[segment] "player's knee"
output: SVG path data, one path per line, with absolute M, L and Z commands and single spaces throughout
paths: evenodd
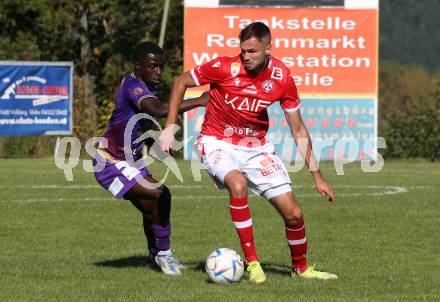
M 140 206 L 136 208 L 138 208 L 144 215 L 152 215 L 150 214 L 154 211 L 152 210 L 157 207 L 157 200 L 153 199 L 141 199 L 139 200 L 138 201 Z
M 245 197 L 247 194 L 248 186 L 247 188 L 247 183 L 243 181 L 239 181 L 228 185 L 229 190 L 232 196 L 235 197 Z
M 297 207 L 295 208 L 291 209 L 285 213 L 283 213 L 283 217 L 286 224 L 287 225 L 294 225 L 298 224 L 303 220 L 301 208 Z

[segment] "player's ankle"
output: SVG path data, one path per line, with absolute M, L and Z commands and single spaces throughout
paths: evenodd
M 157 248 L 148 248 L 148 250 L 149 254 L 153 255 L 157 255 L 159 251 Z
M 169 255 L 171 254 L 171 250 L 169 248 L 168 250 L 164 250 L 158 251 L 157 255 L 160 256 L 164 256 Z
M 292 271 L 297 274 L 302 273 L 306 271 L 308 267 L 306 266 L 301 266 L 297 267 L 292 267 Z

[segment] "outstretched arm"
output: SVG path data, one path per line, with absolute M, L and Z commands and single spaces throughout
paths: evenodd
M 185 72 L 176 78 L 174 82 L 170 98 L 169 105 L 168 115 L 164 131 L 163 132 L 160 137 L 160 142 L 162 150 L 168 153 L 174 140 L 174 132 L 173 132 L 180 106 L 182 102 L 185 92 L 187 88 L 196 86 L 189 72 Z
M 303 121 L 299 110 L 293 112 L 285 113 L 285 116 L 290 128 L 293 137 L 297 146 L 298 150 L 305 161 L 314 179 L 316 188 L 319 193 L 324 197 L 328 197 L 331 204 L 335 203 L 334 202 L 334 192 L 330 184 L 326 180 L 319 170 L 319 166 L 315 158 L 313 153 L 311 139 L 308 131 Z
M 139 106 L 140 111 L 150 114 L 155 117 L 160 118 L 167 117 L 169 111 L 170 105 L 169 103 L 163 102 L 156 98 L 152 97 L 146 97 L 140 101 Z M 200 106 L 206 106 L 209 99 L 209 93 L 204 92 L 200 97 L 189 99 L 182 102 L 179 106 L 178 112 L 179 114 L 190 110 Z
M 185 92 L 187 88 L 196 86 L 189 72 L 185 72 L 179 76 L 175 79 L 171 93 L 169 104 L 169 110 L 167 119 L 166 123 L 166 127 L 172 125 L 176 123 L 177 116 L 179 112 L 180 105 L 183 99 Z

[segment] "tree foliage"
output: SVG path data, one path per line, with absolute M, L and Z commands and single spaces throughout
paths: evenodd
M 440 36 L 437 29 L 440 28 L 440 18 L 438 17 L 440 10 L 440 1 L 436 0 L 380 0 L 380 59 L 398 62 L 402 64 L 411 64 L 423 66 L 430 71 L 434 71 L 440 68 Z
M 436 79 L 422 67 L 414 65 L 402 65 L 397 63 L 387 62 L 383 62 L 380 67 L 379 78 L 380 82 L 379 89 L 379 113 L 381 119 L 386 119 L 392 113 L 397 111 L 407 113 L 412 113 L 416 107 L 417 103 L 421 101 L 430 106 L 432 94 L 436 84 Z
M 78 1 L 68 0 L 11 0 L 0 2 L 0 60 L 73 61 L 75 66 L 74 79 L 74 134 L 84 141 L 92 136 L 101 134 L 105 127 L 114 105 L 113 97 L 123 75 L 132 70 L 132 52 L 134 45 L 143 40 L 157 42 L 162 18 L 163 1 L 82 0 Z M 164 48 L 168 59 L 168 64 L 164 72 L 164 82 L 160 88 L 165 100 L 168 95 L 169 87 L 174 76 L 181 71 L 182 51 L 183 10 L 181 1 L 171 0 L 169 20 Z M 30 138 L 2 138 L 3 144 L 19 142 Z M 41 138 L 32 138 L 33 143 Z M 45 137 L 40 140 L 51 140 Z

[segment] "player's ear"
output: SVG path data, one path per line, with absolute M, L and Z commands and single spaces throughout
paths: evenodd
M 136 71 L 139 71 L 141 69 L 141 65 L 140 61 L 137 61 L 137 59 L 134 63 L 134 67 Z
M 265 55 L 269 55 L 271 51 L 272 47 L 272 46 L 273 45 L 269 44 L 266 46 Z

